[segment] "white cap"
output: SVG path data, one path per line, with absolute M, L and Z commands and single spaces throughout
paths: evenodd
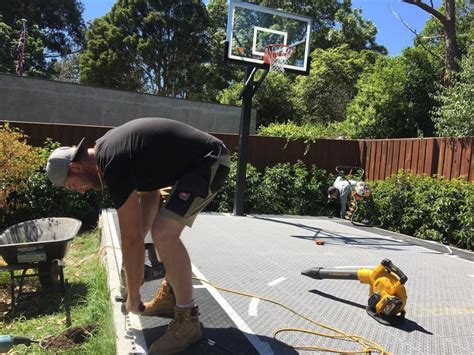
M 69 163 L 75 161 L 76 156 L 79 157 L 77 153 L 84 149 L 83 143 L 85 142 L 85 138 L 82 138 L 78 145 L 75 147 L 68 147 L 66 146 L 55 149 L 51 154 L 48 160 L 46 167 L 46 171 L 51 182 L 55 185 L 64 187 L 65 185 L 69 170 Z

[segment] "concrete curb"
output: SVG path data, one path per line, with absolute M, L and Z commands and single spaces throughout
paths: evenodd
M 102 235 L 101 242 L 102 260 L 107 270 L 108 283 L 110 291 L 110 298 L 112 305 L 113 319 L 116 336 L 116 355 L 133 354 L 146 354 L 146 345 L 138 316 L 131 314 L 125 316 L 122 312 L 122 304 L 115 301 L 116 296 L 120 296 L 120 273 L 122 262 L 122 255 L 119 242 L 111 225 L 113 222 L 109 217 L 108 211 L 103 210 L 101 214 Z

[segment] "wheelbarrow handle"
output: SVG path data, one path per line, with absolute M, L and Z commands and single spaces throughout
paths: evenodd
M 353 170 L 357 172 L 361 173 L 361 180 L 365 174 L 365 170 L 363 168 L 355 166 L 336 166 L 335 170 L 340 174 L 346 174 L 343 172 L 349 170 L 349 171 Z

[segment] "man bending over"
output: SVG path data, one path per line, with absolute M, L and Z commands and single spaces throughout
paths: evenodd
M 144 315 L 166 314 L 174 316 L 165 334 L 151 346 L 150 353 L 167 354 L 181 351 L 202 338 L 197 306 L 193 298 L 191 263 L 188 253 L 179 237 L 185 226 L 191 227 L 197 215 L 215 196 L 227 178 L 230 164 L 229 152 L 223 143 L 215 137 L 180 122 L 161 118 L 140 118 L 113 129 L 97 140 L 94 147 L 86 148 L 83 140 L 75 147 L 60 147 L 50 155 L 46 169 L 52 184 L 83 193 L 90 189 L 102 189 L 106 184 L 118 215 L 128 295 L 126 306 L 127 311 Z M 144 237 L 150 230 L 154 244 L 166 270 L 165 280 L 152 301 L 142 304 L 139 290 L 144 278 Z M 160 188 L 173 186 L 165 204 L 160 208 Z

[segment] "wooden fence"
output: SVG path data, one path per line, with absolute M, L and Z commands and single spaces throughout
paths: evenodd
M 447 179 L 463 176 L 470 181 L 474 181 L 474 162 L 473 158 L 474 152 L 472 148 L 474 141 L 474 137 L 466 137 L 464 138 L 431 138 L 409 139 L 365 140 L 359 140 L 359 147 L 362 166 L 364 166 L 369 179 L 374 180 L 383 179 L 395 173 L 399 170 L 410 170 L 416 174 L 423 174 L 443 176 Z
M 367 179 L 372 180 L 383 179 L 395 173 L 400 169 L 409 170 L 416 174 L 438 175 L 450 179 L 464 175 L 468 181 L 474 181 L 474 163 L 472 146 L 474 142 L 474 137 L 458 138 L 385 139 L 379 140 L 336 140 L 322 139 L 308 145 L 302 141 L 288 141 L 284 138 L 274 137 L 251 136 L 249 140 L 249 162 L 262 172 L 266 167 L 285 162 L 295 163 L 299 159 L 309 166 L 314 165 L 325 170 L 333 172 L 337 165 L 360 166 L 365 169 Z M 75 144 L 83 137 L 87 137 L 91 143 L 113 127 L 73 125 L 44 123 L 10 122 L 10 125 L 22 129 L 30 138 L 30 144 L 40 147 L 48 136 L 66 146 Z M 238 135 L 224 134 L 214 134 L 228 146 L 232 153 L 238 151 Z

